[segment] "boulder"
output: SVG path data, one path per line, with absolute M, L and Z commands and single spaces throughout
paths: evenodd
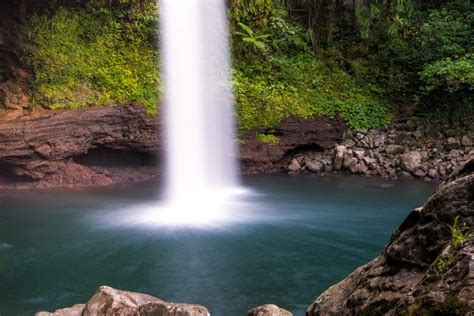
M 365 151 L 363 150 L 353 150 L 353 153 L 356 158 L 360 160 L 361 159 L 364 157 L 365 157 Z
M 307 316 L 324 315 L 468 315 L 474 310 L 474 237 L 471 233 L 474 228 L 474 157 L 452 174 L 447 181 L 441 184 L 436 191 L 423 206 L 412 211 L 395 232 L 382 254 L 365 265 L 358 268 L 342 281 L 326 290 L 307 310 Z
M 71 308 L 61 309 L 52 313 L 44 312 L 36 313 L 36 316 L 104 316 L 115 315 L 138 316 L 210 316 L 209 312 L 205 307 L 198 305 L 168 303 L 152 296 L 140 293 L 130 292 L 118 290 L 107 286 L 101 286 L 94 296 L 84 305 L 76 305 Z
M 37 316 L 82 316 L 82 314 L 84 310 L 85 304 L 77 304 L 69 308 L 59 309 L 52 313 L 46 312 L 39 312 L 34 315 Z
M 404 147 L 400 145 L 390 144 L 391 145 L 387 145 L 385 149 L 387 155 L 392 156 L 403 153 L 405 150 L 405 148 Z
M 458 149 L 461 145 L 460 141 L 457 139 L 453 137 L 449 137 L 446 142 L 445 148 L 449 150 L 452 149 Z
M 288 167 L 288 171 L 293 172 L 297 172 L 301 170 L 302 169 L 301 165 L 297 159 L 293 159 L 289 166 Z
M 439 176 L 437 175 L 439 175 L 437 170 L 432 168 L 433 169 L 429 169 L 428 174 L 429 177 L 435 179 Z
M 313 161 L 306 162 L 306 168 L 310 171 L 314 173 L 319 173 L 323 169 L 323 165 L 322 163 L 318 161 L 312 160 Z
M 406 153 L 401 156 L 401 167 L 406 171 L 410 172 L 414 172 L 421 167 L 421 156 L 419 152 L 417 151 L 412 151 L 407 153 Z
M 248 311 L 247 316 L 292 316 L 294 315 L 290 312 L 273 304 L 266 304 L 268 305 L 259 306 L 252 309 Z

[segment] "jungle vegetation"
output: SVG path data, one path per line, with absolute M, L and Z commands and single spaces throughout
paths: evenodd
M 352 128 L 364 128 L 380 126 L 399 116 L 418 116 L 455 118 L 473 114 L 474 62 L 474 7 L 468 0 L 228 0 L 233 59 L 233 83 L 241 130 L 247 130 L 255 126 L 271 126 L 290 115 L 308 117 L 316 115 L 341 116 Z M 163 93 L 160 71 L 157 28 L 159 11 L 155 0 L 64 0 L 44 1 L 23 0 L 4 3 L 3 13 L 11 15 L 15 22 L 3 26 L 0 38 L 0 54 L 10 48 L 10 58 L 0 59 L 0 72 L 6 68 L 4 61 L 14 59 L 31 73 L 30 92 L 33 106 L 51 109 L 109 105 L 132 102 L 143 104 L 151 114 L 157 112 Z M 15 36 L 15 45 L 7 45 L 4 40 L 6 31 Z

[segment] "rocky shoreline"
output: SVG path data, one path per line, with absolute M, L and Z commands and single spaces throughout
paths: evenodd
M 474 155 L 474 123 L 467 120 L 461 124 L 445 124 L 434 122 L 428 124 L 400 123 L 371 130 L 363 129 L 348 130 L 341 141 L 333 148 L 321 152 L 315 151 L 298 154 L 286 162 L 286 170 L 292 174 L 304 172 L 318 173 L 339 172 L 369 176 L 376 176 L 393 180 L 400 179 L 405 180 L 420 179 L 426 181 L 439 181 L 446 180 L 449 175 L 457 167 Z
M 164 153 L 160 117 L 149 117 L 141 106 L 131 104 L 120 106 L 74 110 L 38 111 L 32 113 L 0 112 L 0 189 L 19 189 L 64 187 L 71 188 L 104 186 L 149 180 L 159 176 L 158 162 Z M 458 123 L 435 122 L 415 124 L 411 122 L 399 123 L 370 130 L 360 129 L 348 130 L 342 120 L 323 117 L 305 118 L 289 117 L 273 128 L 256 128 L 244 134 L 235 144 L 240 147 L 241 170 L 243 174 L 288 172 L 292 174 L 306 173 L 325 174 L 334 172 L 405 180 L 420 179 L 427 181 L 443 181 L 458 166 L 474 155 L 474 122 L 468 120 Z

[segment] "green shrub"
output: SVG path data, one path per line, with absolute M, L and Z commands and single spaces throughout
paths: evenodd
M 379 126 L 387 123 L 390 119 L 389 105 L 381 98 L 367 89 L 359 87 L 352 77 L 340 69 L 327 67 L 324 62 L 316 58 L 312 54 L 303 54 L 288 57 L 284 56 L 273 57 L 268 63 L 268 68 L 263 68 L 253 64 L 247 64 L 243 68 L 234 72 L 234 86 L 240 121 L 240 128 L 244 131 L 256 126 L 273 126 L 277 124 L 284 118 L 290 116 L 310 117 L 321 115 L 327 115 L 331 117 L 340 116 L 353 128 L 363 127 L 367 128 Z
M 141 16 L 131 23 L 122 24 L 111 12 L 104 9 L 92 12 L 81 9 L 76 10 L 60 8 L 53 16 L 34 16 L 31 20 L 31 31 L 29 36 L 32 43 L 27 60 L 34 72 L 36 89 L 34 95 L 35 103 L 51 109 L 66 108 L 78 108 L 86 106 L 99 106 L 132 102 L 144 104 L 150 112 L 154 112 L 161 90 L 157 67 L 157 53 L 155 42 L 149 39 L 149 31 L 140 28 L 147 23 L 143 20 L 155 20 L 156 13 Z

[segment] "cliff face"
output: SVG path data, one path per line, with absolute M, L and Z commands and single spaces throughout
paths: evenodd
M 393 235 L 391 240 L 381 255 L 353 272 L 346 278 L 323 293 L 307 310 L 307 315 L 456 315 L 467 315 L 474 310 L 474 157 L 450 176 L 446 182 L 441 184 L 433 196 L 420 208 L 413 210 Z
M 151 117 L 146 114 L 143 108 L 137 105 L 120 106 L 71 110 L 43 111 L 26 114 L 19 112 L 9 119 L 9 115 L 0 112 L 0 187 L 28 188 L 33 187 L 70 187 L 101 186 L 121 182 L 128 182 L 143 160 L 151 162 L 161 156 L 163 149 L 162 130 L 159 117 Z M 271 144 L 258 140 L 259 134 L 267 131 L 254 130 L 245 135 L 241 147 L 243 172 L 262 172 L 283 170 L 286 157 L 303 148 L 327 149 L 334 145 L 343 135 L 345 128 L 341 121 L 321 117 L 312 119 L 288 118 L 271 132 L 278 134 L 278 144 Z M 113 162 L 124 156 L 132 170 L 118 175 L 106 168 L 97 168 L 89 160 L 96 160 L 97 156 L 102 156 L 100 160 L 117 165 L 124 161 Z M 155 164 L 152 171 L 144 175 L 133 176 L 135 180 L 142 180 L 155 176 L 158 172 Z M 147 166 L 153 167 L 149 162 Z

